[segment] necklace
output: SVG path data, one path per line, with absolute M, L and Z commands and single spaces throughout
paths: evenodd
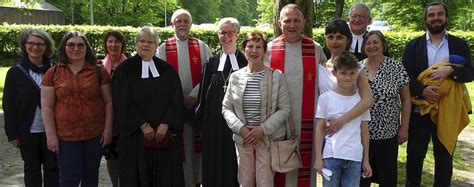
M 228 81 L 230 77 L 230 73 L 231 74 L 233 70 L 231 69 L 230 68 L 227 78 L 224 77 L 224 75 L 223 71 L 221 71 L 222 79 L 223 79 L 225 80 L 223 88 L 224 92 L 225 93 L 227 89 Z

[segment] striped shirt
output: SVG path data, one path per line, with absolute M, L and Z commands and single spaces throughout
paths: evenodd
M 261 106 L 261 93 L 260 82 L 263 78 L 265 74 L 264 70 L 259 72 L 255 73 L 247 73 L 247 78 L 248 78 L 246 87 L 245 88 L 242 101 L 244 114 L 247 122 L 247 125 L 258 126 L 260 125 L 260 120 L 261 116 L 260 112 Z

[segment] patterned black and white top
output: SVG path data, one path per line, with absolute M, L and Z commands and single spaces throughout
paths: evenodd
M 260 83 L 263 78 L 265 74 L 264 70 L 259 72 L 253 73 L 248 73 L 246 76 L 248 77 L 246 86 L 244 92 L 242 101 L 243 111 L 246 118 L 247 125 L 258 126 L 260 125 L 261 111 L 261 92 Z
M 374 80 L 369 80 L 369 84 L 372 90 L 374 99 L 374 104 L 370 109 L 371 120 L 369 123 L 370 139 L 373 140 L 389 139 L 395 137 L 397 134 L 400 123 L 401 103 L 400 92 L 403 87 L 409 84 L 409 77 L 403 65 L 399 62 L 387 57 L 385 57 L 376 74 Z M 368 69 L 364 66 L 365 71 L 368 75 Z

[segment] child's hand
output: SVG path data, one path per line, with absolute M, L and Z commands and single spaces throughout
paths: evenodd
M 319 174 L 323 174 L 321 173 L 322 171 L 323 166 L 324 168 L 324 163 L 322 159 L 316 159 L 316 160 L 313 167 L 314 167 Z
M 372 175 L 372 170 L 370 165 L 369 162 L 363 162 L 363 171 L 362 175 L 366 177 L 371 177 Z

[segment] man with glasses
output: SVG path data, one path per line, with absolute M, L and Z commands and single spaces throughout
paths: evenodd
M 369 24 L 370 24 L 372 20 L 371 15 L 371 11 L 369 7 L 365 4 L 361 3 L 353 5 L 350 9 L 348 17 L 350 29 L 353 35 L 352 42 L 352 43 L 349 50 L 352 53 L 360 60 L 364 59 L 367 57 L 363 52 L 362 46 L 363 40 L 364 37 L 367 32 L 367 28 Z
M 322 61 L 326 61 L 326 58 L 322 50 L 321 46 L 310 38 L 302 35 L 305 21 L 303 14 L 300 8 L 294 4 L 288 4 L 281 9 L 278 25 L 284 33 L 268 44 L 266 62 L 272 68 L 280 70 L 284 72 L 287 79 L 290 93 L 290 102 L 292 106 L 291 111 L 297 133 L 300 135 L 300 149 L 303 167 L 298 170 L 292 171 L 285 174 L 276 174 L 275 179 L 275 186 L 314 186 L 316 173 L 311 169 L 312 157 L 312 148 L 314 120 L 314 115 L 316 108 L 317 94 L 317 64 Z
M 423 99 L 425 103 L 436 104 L 438 111 L 449 111 L 449 116 L 459 115 L 445 123 L 438 122 L 433 122 L 428 114 L 423 115 L 419 105 L 413 105 L 410 118 L 408 144 L 407 143 L 406 186 L 420 186 L 424 159 L 427 152 L 428 145 L 431 139 L 433 146 L 433 152 L 435 159 L 434 178 L 434 182 L 433 186 L 450 186 L 453 170 L 453 159 L 452 155 L 455 148 L 458 133 L 469 123 L 469 119 L 465 119 L 464 124 L 462 121 L 462 115 L 467 116 L 467 112 L 472 108 L 466 107 L 463 113 L 463 102 L 449 102 L 449 104 L 444 104 L 450 96 L 454 94 L 456 89 L 450 89 L 448 93 L 442 91 L 441 87 L 434 85 L 425 85 L 416 78 L 428 68 L 449 59 L 450 55 L 458 55 L 465 58 L 464 67 L 452 66 L 439 66 L 429 75 L 431 79 L 449 81 L 455 83 L 453 84 L 471 82 L 474 78 L 474 71 L 472 67 L 470 50 L 468 45 L 465 40 L 448 33 L 446 29 L 448 18 L 448 10 L 445 4 L 438 2 L 427 4 L 424 13 L 424 19 L 427 33 L 410 41 L 405 47 L 402 62 L 410 78 L 410 89 L 412 96 L 418 99 Z M 462 100 L 464 94 L 461 93 L 457 96 Z
M 200 138 L 193 133 L 193 129 L 191 123 L 194 117 L 194 107 L 197 95 L 197 91 L 201 77 L 201 69 L 211 55 L 208 45 L 196 38 L 190 36 L 190 31 L 192 23 L 192 18 L 189 12 L 184 9 L 178 9 L 173 14 L 171 20 L 171 24 L 176 34 L 160 45 L 157 51 L 157 56 L 173 66 L 178 73 L 180 78 L 184 95 L 184 113 L 185 123 L 183 131 L 184 151 L 184 159 L 183 166 L 185 178 L 185 183 L 187 187 L 193 186 L 201 183 L 200 173 L 201 169 L 200 165 L 201 161 L 200 156 Z

